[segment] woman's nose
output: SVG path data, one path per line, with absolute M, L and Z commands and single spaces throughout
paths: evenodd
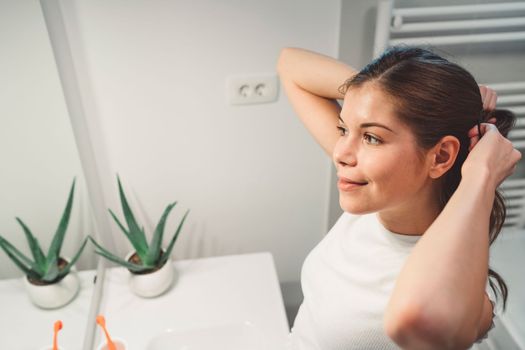
M 357 164 L 356 151 L 356 147 L 351 141 L 350 137 L 344 137 L 339 139 L 335 146 L 333 154 L 333 158 L 335 165 L 346 166 L 354 166 Z

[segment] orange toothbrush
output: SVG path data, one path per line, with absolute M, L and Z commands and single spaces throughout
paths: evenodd
M 54 323 L 54 328 L 53 345 L 53 350 L 58 350 L 57 341 L 57 337 L 58 331 L 62 329 L 62 321 L 59 320 Z
M 104 332 L 106 337 L 107 345 L 108 350 L 117 350 L 116 346 L 115 345 L 112 341 L 107 331 L 105 324 L 105 320 L 104 316 L 100 315 L 99 314 L 96 318 L 96 322 L 101 326 Z

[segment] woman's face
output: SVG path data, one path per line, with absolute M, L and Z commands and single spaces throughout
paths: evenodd
M 421 205 L 428 199 L 428 187 L 431 183 L 424 160 L 418 157 L 416 140 L 410 129 L 395 116 L 393 102 L 373 83 L 366 83 L 362 87 L 349 89 L 345 96 L 339 126 L 341 136 L 335 146 L 333 157 L 337 171 L 341 208 L 349 213 L 359 214 L 401 208 L 406 210 Z

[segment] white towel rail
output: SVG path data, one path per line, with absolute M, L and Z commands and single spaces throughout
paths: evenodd
M 519 217 L 507 217 L 505 221 L 505 226 L 519 226 L 519 221 L 520 223 Z
M 506 32 L 504 33 L 496 33 L 474 34 L 457 35 L 435 36 L 431 36 L 412 38 L 391 39 L 390 42 L 391 45 L 405 44 L 410 45 L 442 45 L 465 44 L 475 43 L 498 42 L 508 42 L 525 40 L 525 32 Z
M 518 188 L 516 189 L 511 189 L 506 192 L 505 192 L 508 197 L 520 197 L 524 195 L 525 195 L 525 188 Z
M 525 113 L 525 107 L 513 107 L 512 110 L 515 114 L 520 115 L 524 115 Z M 524 118 L 521 118 L 521 122 L 521 123 L 525 123 L 525 122 Z M 520 120 L 518 120 L 518 124 L 520 121 Z M 499 101 L 499 98 L 498 99 Z
M 394 17 L 393 25 L 391 29 L 393 33 L 412 33 L 428 31 L 450 31 L 464 29 L 472 30 L 473 29 L 490 29 L 497 28 L 520 27 L 525 26 L 525 17 L 491 19 L 458 20 L 448 21 L 440 21 L 416 23 L 403 23 L 402 19 L 398 17 Z
M 507 83 L 503 83 L 489 84 L 487 85 L 498 92 L 503 92 L 519 90 L 525 90 L 525 82 L 509 82 Z
M 497 103 L 506 105 L 509 104 L 524 104 L 525 106 L 525 94 L 514 94 L 512 95 L 506 95 L 498 96 Z
M 525 2 L 464 5 L 431 7 L 401 8 L 393 8 L 393 0 L 380 0 L 378 4 L 378 12 L 374 51 L 374 56 L 379 55 L 389 43 L 393 45 L 403 44 L 412 45 L 457 45 L 469 43 L 506 42 L 518 42 L 525 41 Z M 395 36 L 418 33 L 419 32 L 432 32 L 441 33 L 441 35 L 401 37 L 392 37 L 392 33 Z M 474 29 L 479 30 L 504 29 L 504 32 L 493 32 L 472 34 L 468 32 Z M 457 18 L 457 16 L 476 16 L 481 14 L 485 15 L 491 18 Z M 453 35 L 442 35 L 455 30 L 459 32 Z M 449 20 L 442 18 L 447 16 L 454 16 Z M 433 17 L 437 19 L 432 21 Z
M 517 188 L 525 188 L 525 179 L 509 179 L 507 180 L 501 184 L 500 188 L 504 190 L 512 189 Z
M 463 5 L 447 6 L 429 7 L 407 8 L 403 8 L 393 9 L 392 13 L 395 16 L 408 17 L 422 17 L 426 16 L 466 14 L 499 13 L 521 11 L 525 11 L 525 3 L 521 2 L 510 2 L 508 3 L 486 4 Z
M 516 138 L 521 137 L 525 138 L 525 129 L 518 129 L 516 130 L 512 130 L 509 135 L 511 137 L 512 137 Z
M 513 143 L 514 147 L 521 150 L 525 149 L 525 141 L 514 141 Z

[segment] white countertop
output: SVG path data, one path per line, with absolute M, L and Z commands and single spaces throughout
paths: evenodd
M 289 332 L 289 328 L 273 258 L 269 252 L 206 258 L 191 260 L 173 261 L 178 276 L 176 282 L 168 292 L 158 297 L 150 299 L 140 298 L 131 292 L 128 285 L 129 271 L 121 267 L 106 269 L 103 294 L 99 310 L 106 318 L 106 325 L 111 336 L 126 339 L 129 350 L 146 350 L 152 338 L 168 331 L 188 331 L 210 327 L 217 327 L 248 322 L 260 331 L 269 345 L 264 347 L 272 350 L 283 348 Z M 102 331 L 97 331 L 95 345 L 102 341 Z
M 85 332 L 93 288 L 93 279 L 95 275 L 95 270 L 77 272 L 81 283 L 79 292 L 74 300 L 62 308 L 47 310 L 39 308 L 31 303 L 24 287 L 23 278 L 0 280 L 0 349 L 21 350 L 37 350 L 52 344 L 54 322 L 60 319 L 63 323 L 63 327 L 58 336 L 60 346 L 66 350 L 76 350 L 81 348 Z

